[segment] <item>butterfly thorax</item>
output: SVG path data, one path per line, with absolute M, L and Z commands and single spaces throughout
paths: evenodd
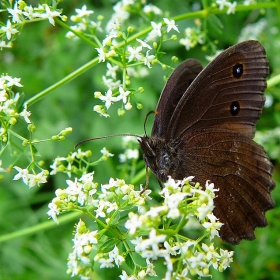
M 146 164 L 152 171 L 161 182 L 166 182 L 168 178 L 168 174 L 172 176 L 172 171 L 176 170 L 176 167 L 180 165 L 180 159 L 176 157 L 178 157 L 177 149 L 176 148 L 178 143 L 168 142 L 165 139 L 153 137 L 144 136 L 138 139 L 140 145 L 143 152 L 143 157 Z

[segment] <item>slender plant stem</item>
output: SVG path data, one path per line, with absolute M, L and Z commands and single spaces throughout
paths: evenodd
M 0 242 L 2 242 L 6 241 L 25 236 L 39 232 L 44 230 L 48 230 L 57 227 L 57 225 L 54 221 L 50 220 L 49 221 L 43 222 L 34 226 L 29 226 L 31 227 L 26 228 L 6 234 L 0 236 Z M 71 212 L 73 213 L 68 213 L 60 217 L 59 220 L 60 225 L 63 224 L 67 223 L 71 221 L 75 220 L 83 214 L 80 212 Z
M 267 81 L 267 88 L 270 88 L 280 83 L 280 74 L 277 75 L 271 78 Z
M 48 94 L 48 93 L 61 86 L 76 78 L 82 74 L 83 73 L 90 69 L 98 63 L 98 57 L 95 58 L 76 70 L 62 79 L 58 82 L 49 87 L 37 94 L 31 98 L 26 102 L 29 106 L 32 105 Z

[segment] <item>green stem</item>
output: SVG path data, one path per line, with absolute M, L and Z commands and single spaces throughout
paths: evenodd
M 18 134 L 12 130 L 9 129 L 8 132 L 13 135 L 19 139 L 23 141 L 29 141 L 27 139 Z
M 57 88 L 76 78 L 82 74 L 83 73 L 90 69 L 98 63 L 98 57 L 95 58 L 76 70 L 62 79 L 58 82 L 47 88 L 34 96 L 26 101 L 26 102 L 29 106 L 32 105 L 48 94 L 48 93 Z
M 6 234 L 0 236 L 0 242 L 8 241 L 17 238 L 33 234 L 37 232 L 48 230 L 57 227 L 57 225 L 54 221 L 50 220 L 45 222 L 44 222 L 37 225 L 26 228 Z M 59 224 L 65 224 L 78 218 L 82 215 L 80 212 L 76 212 L 72 213 L 66 214 L 59 218 Z
M 278 14 L 280 17 L 280 0 L 275 0 L 275 2 Z
M 95 48 L 98 48 L 99 46 L 91 40 L 85 36 L 81 33 L 74 30 L 58 18 L 54 18 L 55 22 L 62 27 L 67 30 L 71 32 L 84 41 L 87 42 L 87 43 Z
M 277 75 L 271 78 L 267 81 L 267 88 L 270 88 L 278 84 L 280 84 L 280 74 Z

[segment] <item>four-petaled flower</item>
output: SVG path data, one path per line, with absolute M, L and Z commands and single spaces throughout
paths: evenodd
M 167 33 L 171 31 L 172 29 L 178 32 L 179 32 L 179 31 L 176 25 L 175 26 L 175 22 L 174 20 L 170 20 L 166 18 L 164 18 L 164 22 L 166 23 L 167 27 Z
M 7 39 L 10 40 L 13 34 L 15 34 L 19 32 L 17 29 L 13 28 L 10 19 L 9 21 L 8 19 L 7 24 L 6 26 L 2 26 L 1 28 L 6 34 Z

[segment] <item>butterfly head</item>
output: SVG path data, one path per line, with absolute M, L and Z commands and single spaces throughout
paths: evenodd
M 156 176 L 158 180 L 162 182 L 166 182 L 168 178 L 168 175 L 172 175 L 172 170 L 174 170 L 174 166 L 172 166 L 174 163 L 179 161 L 174 161 L 174 157 L 176 157 L 176 151 L 175 147 L 173 147 L 163 139 L 152 137 L 148 137 L 146 134 L 145 136 L 138 138 L 139 143 L 141 148 L 143 152 L 143 157 L 146 164 L 152 171 Z

